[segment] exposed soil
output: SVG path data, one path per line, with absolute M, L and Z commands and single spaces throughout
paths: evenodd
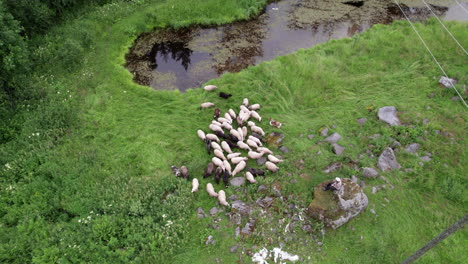
M 126 66 L 133 75 L 136 82 L 143 85 L 148 85 L 156 89 L 178 89 L 182 91 L 195 87 L 226 72 L 237 72 L 252 65 L 305 48 L 309 48 L 332 39 L 350 37 L 365 30 L 378 23 L 387 24 L 398 19 L 404 19 L 401 12 L 392 0 L 374 0 L 356 1 L 334 0 L 284 0 L 267 5 L 263 13 L 251 20 L 235 22 L 224 26 L 206 28 L 198 26 L 174 30 L 164 29 L 142 34 L 135 42 L 126 57 Z M 460 7 L 453 1 L 437 1 L 425 0 L 430 4 L 437 15 L 449 20 L 460 20 L 464 17 L 459 15 Z M 412 21 L 426 19 L 432 15 L 428 8 L 420 1 L 401 1 L 404 10 Z

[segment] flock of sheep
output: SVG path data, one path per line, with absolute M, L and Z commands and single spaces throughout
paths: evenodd
M 261 109 L 259 104 L 255 104 L 249 105 L 249 100 L 245 97 L 237 114 L 233 109 L 229 109 L 223 116 L 217 107 L 214 112 L 214 119 L 208 127 L 211 133 L 206 133 L 201 130 L 197 130 L 197 135 L 205 144 L 206 150 L 210 155 L 212 151 L 214 156 L 208 165 L 203 178 L 212 177 L 214 172 L 214 178 L 217 183 L 222 179 L 226 187 L 229 183 L 229 178 L 242 172 L 246 168 L 248 159 L 258 159 L 266 155 L 268 160 L 265 163 L 265 168 L 272 172 L 276 172 L 280 169 L 276 164 L 283 161 L 274 156 L 272 151 L 262 145 L 264 133 L 263 129 L 250 120 L 252 118 L 260 122 L 262 119 L 257 110 Z M 215 192 L 213 184 L 207 183 L 206 190 L 211 197 L 217 197 L 220 204 L 225 206 L 229 206 L 226 200 L 226 195 L 223 189 Z M 251 183 L 258 183 L 254 177 L 260 175 L 264 175 L 264 171 L 260 169 L 248 168 L 244 175 L 247 181 Z M 197 192 L 199 185 L 198 179 L 194 178 L 192 182 L 192 192 Z M 216 104 L 209 102 L 201 103 L 201 108 L 207 108 L 214 107 Z M 206 85 L 203 90 L 212 91 L 218 88 L 213 85 Z M 270 119 L 270 125 L 280 127 L 281 123 Z M 240 152 L 234 152 L 233 149 L 238 149 L 247 151 L 246 157 Z M 225 93 L 220 93 L 220 97 L 226 98 Z M 249 135 L 249 129 L 250 127 L 251 135 Z

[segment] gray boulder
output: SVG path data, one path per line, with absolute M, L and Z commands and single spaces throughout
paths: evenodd
M 326 127 L 320 132 L 320 136 L 327 136 L 328 134 L 329 129 Z
M 335 143 L 336 144 L 332 144 L 334 153 L 337 155 L 341 155 L 344 151 L 345 149 L 344 147 L 340 145 Z
M 393 150 L 392 149 L 388 147 L 381 154 L 378 159 L 378 165 L 379 169 L 383 171 L 387 170 L 400 169 L 401 165 L 398 163 Z
M 367 118 L 359 118 L 358 120 L 357 118 L 357 122 L 362 125 L 366 123 L 367 122 Z
M 439 84 L 440 84 L 446 88 L 451 88 L 453 83 L 453 85 L 457 84 L 457 80 L 450 78 L 448 78 L 444 76 L 442 76 L 439 80 Z
M 387 106 L 380 108 L 378 111 L 378 115 L 379 119 L 391 125 L 401 125 L 400 121 L 397 115 L 397 109 L 393 106 Z
M 336 133 L 331 134 L 331 135 L 324 139 L 324 141 L 332 143 L 336 143 L 342 138 L 339 134 L 335 132 Z
M 368 206 L 368 199 L 359 185 L 355 183 L 350 179 L 346 178 L 341 178 L 341 186 L 338 190 L 332 191 L 333 190 L 324 191 L 325 186 L 334 180 L 325 181 L 314 188 L 314 199 L 309 206 L 307 211 L 308 215 L 316 219 L 323 221 L 326 225 L 335 229 L 346 223 L 351 219 L 356 216 Z
M 264 156 L 260 157 L 260 158 L 256 160 L 257 164 L 261 166 L 261 165 L 265 164 L 267 160 L 265 156 Z
M 363 177 L 368 178 L 374 178 L 378 177 L 378 171 L 376 169 L 367 167 L 364 167 L 363 170 L 363 174 L 362 172 Z
M 241 185 L 245 184 L 245 178 L 243 177 L 236 177 L 232 179 L 231 178 L 230 183 L 231 185 L 236 187 L 243 186 Z
M 409 145 L 405 148 L 405 151 L 411 153 L 415 153 L 419 150 L 420 146 L 421 145 L 417 143 L 413 143 Z

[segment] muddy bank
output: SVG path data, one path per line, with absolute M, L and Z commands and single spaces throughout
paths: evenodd
M 127 62 L 126 67 L 133 75 L 136 82 L 143 85 L 148 85 L 156 89 L 178 89 L 182 91 L 195 87 L 226 72 L 237 72 L 251 65 L 293 52 L 303 48 L 308 48 L 331 39 L 350 37 L 365 30 L 378 23 L 387 24 L 395 20 L 404 18 L 393 0 L 348 1 L 342 0 L 284 0 L 269 4 L 261 15 L 248 21 L 241 21 L 218 27 L 205 28 L 197 26 L 175 30 L 165 29 L 143 34 L 136 40 L 126 57 Z M 425 1 L 430 4 L 437 15 L 445 19 L 462 20 L 464 16 L 459 12 L 464 11 L 453 1 Z M 412 21 L 425 19 L 433 15 L 422 2 L 418 1 L 400 1 Z M 464 4 L 468 9 L 468 4 Z

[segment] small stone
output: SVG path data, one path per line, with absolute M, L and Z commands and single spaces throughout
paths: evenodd
M 268 191 L 268 187 L 267 187 L 264 185 L 260 185 L 257 190 L 258 194 L 259 193 L 267 192 Z
M 366 185 L 365 181 L 361 181 L 359 184 L 362 189 L 364 189 Z
M 372 194 L 374 194 L 378 191 L 377 187 L 373 186 L 372 189 Z
M 453 101 L 457 101 L 461 99 L 457 96 L 454 96 L 449 100 Z
M 335 129 L 337 126 L 335 124 L 331 126 L 331 129 Z
M 434 98 L 436 94 L 434 93 L 436 92 L 433 92 L 429 94 L 426 96 L 429 98 Z
M 395 140 L 390 144 L 390 147 L 394 150 L 396 150 L 401 147 L 401 143 L 399 141 Z
M 425 162 L 427 162 L 431 161 L 431 158 L 429 156 L 423 156 L 419 158 Z
M 260 165 L 260 166 L 266 163 L 267 159 L 265 156 L 264 156 L 260 157 L 260 158 L 256 160 L 258 165 Z
M 341 155 L 344 151 L 345 149 L 344 147 L 339 145 L 335 143 L 336 144 L 332 144 L 334 153 L 337 155 Z
M 363 170 L 363 174 L 362 172 L 363 177 L 368 178 L 376 178 L 378 175 L 378 171 L 376 169 L 367 167 L 364 167 Z
M 378 159 L 378 167 L 383 171 L 387 170 L 400 169 L 401 165 L 397 162 L 396 156 L 395 158 L 394 151 L 390 148 L 386 148 L 381 154 Z
M 320 131 L 320 136 L 322 136 L 323 137 L 328 135 L 328 133 L 329 129 L 326 127 Z
M 367 118 L 359 118 L 358 120 L 357 118 L 357 122 L 362 125 L 366 123 L 367 122 Z
M 354 183 L 358 183 L 358 178 L 354 175 L 352 175 L 351 179 Z
M 447 168 L 449 167 L 448 164 L 444 163 L 443 166 Z
M 206 217 L 206 215 L 202 207 L 198 207 L 197 210 L 197 216 L 198 218 L 202 218 Z
M 331 134 L 331 135 L 324 139 L 324 141 L 332 143 L 336 143 L 337 142 L 342 138 L 339 134 L 335 132 L 336 133 Z
M 319 151 L 315 154 L 317 155 L 321 155 L 322 153 L 323 152 Z
M 434 130 L 434 133 L 440 135 L 441 133 L 441 131 L 439 130 Z
M 237 199 L 237 195 L 234 194 L 230 196 L 226 199 L 232 201 Z
M 425 118 L 424 118 L 422 122 L 424 126 L 425 125 L 429 123 L 429 119 Z
M 377 139 L 381 137 L 383 135 L 379 134 L 374 134 L 368 137 L 371 139 Z
M 240 227 L 239 226 L 235 228 L 235 238 L 239 237 L 240 233 Z
M 411 153 L 415 153 L 419 150 L 420 146 L 421 145 L 417 143 L 413 143 L 409 145 L 405 148 L 405 151 Z
M 312 229 L 311 225 L 303 225 L 302 228 L 303 231 L 308 233 L 312 231 Z
M 235 200 L 237 201 L 233 201 L 231 206 L 234 211 L 237 212 L 242 215 L 249 215 L 251 211 L 251 208 L 244 203 L 244 202 L 240 200 Z
M 208 236 L 208 237 L 205 242 L 205 245 L 215 244 L 216 241 L 214 239 L 212 235 Z
M 319 242 L 321 241 L 317 242 L 318 247 L 319 246 L 322 246 L 323 244 L 323 242 Z
M 379 120 L 383 121 L 393 126 L 396 125 L 401 125 L 400 121 L 397 115 L 397 109 L 393 106 L 386 106 L 384 107 L 383 107 L 378 110 L 378 114 Z
M 236 177 L 232 179 L 231 178 L 230 183 L 231 185 L 237 187 L 241 186 L 245 184 L 245 178 L 243 177 Z
M 375 210 L 374 209 L 370 209 L 370 211 L 372 214 L 376 214 Z
M 388 203 L 390 203 L 390 200 L 389 199 L 385 197 L 384 200 Z
M 406 168 L 404 171 L 407 173 L 408 173 L 415 171 L 411 168 Z
M 439 84 L 440 84 L 446 88 L 451 88 L 453 84 L 454 85 L 457 84 L 457 80 L 450 78 L 444 77 L 446 76 L 441 76 L 441 78 L 439 80 Z
M 281 151 L 284 153 L 288 153 L 289 151 L 289 149 L 287 147 L 283 146 L 280 148 L 280 152 Z
M 262 199 L 258 199 L 256 202 L 257 204 L 263 208 L 269 208 L 272 204 L 274 200 L 272 197 L 266 196 L 268 197 L 266 197 Z
M 310 134 L 307 136 L 309 140 L 312 140 L 314 138 L 314 134 Z
M 214 207 L 209 210 L 211 211 L 209 211 L 211 216 L 216 215 L 219 211 L 220 210 L 216 207 Z
M 334 163 L 333 163 L 327 166 L 323 171 L 325 173 L 329 173 L 339 169 L 344 165 L 340 162 L 336 162 Z

